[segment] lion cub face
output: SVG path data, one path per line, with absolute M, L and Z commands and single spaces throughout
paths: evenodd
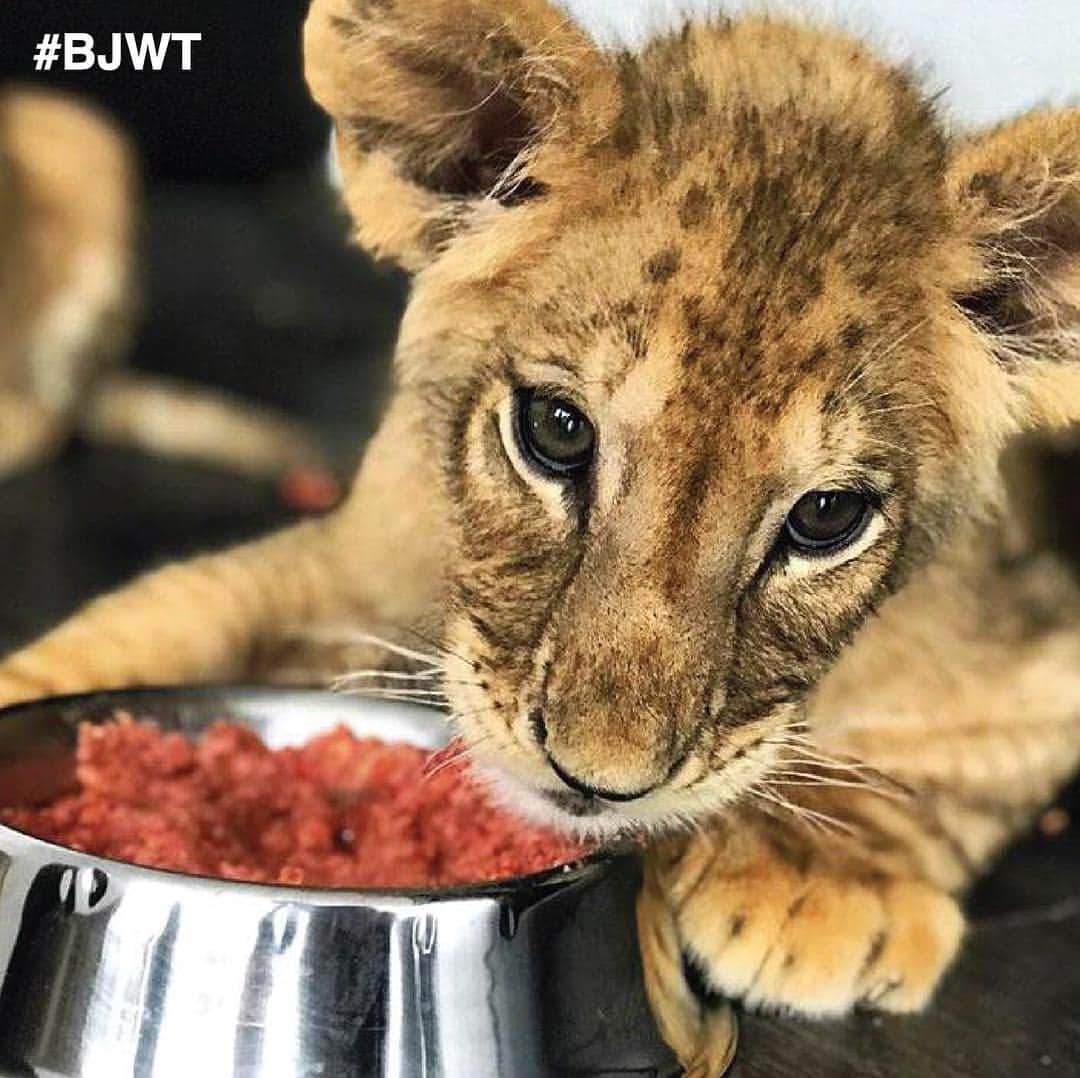
M 605 55 L 543 3 L 366 5 L 321 0 L 308 23 L 309 77 L 336 121 L 348 196 L 363 241 L 419 271 L 397 354 L 401 384 L 425 411 L 456 515 L 457 558 L 449 568 L 448 646 L 457 664 L 446 684 L 464 732 L 519 807 L 595 832 L 697 815 L 737 796 L 764 774 L 802 700 L 873 610 L 960 520 L 993 502 L 997 451 L 1024 409 L 1034 414 L 1038 375 L 1017 369 L 1015 310 L 1036 326 L 1055 296 L 1016 287 L 1016 264 L 1000 242 L 1023 166 L 991 171 L 1002 152 L 951 150 L 916 88 L 847 39 L 792 25 L 758 20 L 691 27 L 636 54 Z M 1066 114 L 1064 144 L 1080 164 L 1080 125 Z M 380 80 L 364 80 L 364 66 L 379 64 Z

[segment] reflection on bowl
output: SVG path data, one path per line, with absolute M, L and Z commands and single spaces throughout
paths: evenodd
M 64 1078 L 346 1078 L 356 1076 L 672 1075 L 678 1068 L 659 1038 L 645 1002 L 634 930 L 638 865 L 630 854 L 599 855 L 573 867 L 513 880 L 433 891 L 348 891 L 225 882 L 154 870 L 85 855 L 0 826 L 0 1075 L 53 1075 Z M 77 722 L 104 720 L 120 707 L 194 736 L 220 717 L 250 725 L 272 747 L 300 743 L 343 722 L 359 735 L 437 748 L 448 736 L 438 715 L 425 708 L 311 692 L 261 689 L 196 689 L 97 694 L 17 706 L 0 713 L 0 804 L 50 800 L 73 787 L 72 750 Z

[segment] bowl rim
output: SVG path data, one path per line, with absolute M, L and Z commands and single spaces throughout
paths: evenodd
M 618 860 L 632 856 L 637 846 L 629 839 L 611 841 L 579 859 L 533 873 L 441 887 L 363 887 L 290 885 L 280 882 L 237 880 L 150 866 L 91 853 L 56 843 L 0 821 L 0 853 L 5 835 L 17 836 L 20 843 L 77 858 L 86 866 L 119 866 L 126 875 L 159 879 L 186 886 L 205 886 L 242 892 L 248 890 L 269 896 L 291 895 L 293 900 L 315 901 L 320 904 L 351 897 L 360 901 L 348 905 L 405 904 L 498 898 L 551 891 L 603 873 Z M 55 707 L 101 706 L 116 698 L 186 699 L 196 703 L 201 698 L 252 696 L 271 698 L 278 695 L 309 696 L 342 700 L 341 696 L 316 686 L 280 686 L 238 683 L 207 683 L 198 685 L 143 686 L 47 696 L 0 707 L 0 722 L 27 712 Z M 418 703 L 402 703 L 400 707 L 444 714 L 441 709 Z

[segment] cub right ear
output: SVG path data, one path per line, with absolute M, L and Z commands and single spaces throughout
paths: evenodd
M 597 111 L 595 98 L 586 106 L 587 91 L 599 89 L 610 72 L 601 52 L 582 31 L 545 0 L 313 0 L 305 29 L 306 76 L 315 98 L 332 116 L 347 202 L 362 244 L 376 255 L 390 257 L 409 270 L 420 269 L 440 252 L 483 199 L 508 206 L 542 193 L 542 184 L 528 173 L 537 146 Z
M 950 185 L 977 258 L 970 282 L 957 298 L 958 305 L 984 335 L 990 349 L 1019 392 L 1021 423 L 1027 427 L 1059 426 L 1080 421 L 1080 107 L 1034 112 L 961 143 L 950 170 Z

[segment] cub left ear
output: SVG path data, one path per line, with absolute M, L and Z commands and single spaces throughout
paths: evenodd
M 1055 426 L 1080 421 L 1080 108 L 1035 112 L 962 143 L 949 170 L 949 183 L 967 233 L 973 239 L 976 257 L 970 279 L 956 301 L 989 340 L 996 358 L 1015 379 L 1025 403 L 1023 422 L 1031 426 Z
M 407 270 L 418 270 L 433 260 L 482 204 L 507 207 L 543 193 L 546 182 L 529 171 L 537 150 L 582 125 L 589 129 L 615 100 L 610 65 L 583 31 L 547 0 L 313 0 L 305 27 L 305 72 L 314 96 L 333 119 L 345 196 L 361 243 L 377 256 L 394 259 Z

